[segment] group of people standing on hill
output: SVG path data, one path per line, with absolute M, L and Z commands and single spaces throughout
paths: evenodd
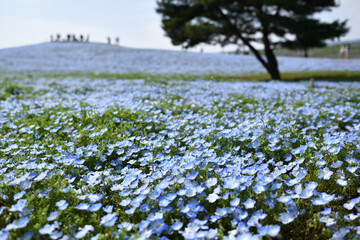
M 86 39 L 83 34 L 80 34 L 78 37 L 74 34 L 67 34 L 65 38 L 66 39 L 62 39 L 60 34 L 56 34 L 55 38 L 52 34 L 50 37 L 51 42 L 89 42 L 89 35 L 86 36 Z
M 120 41 L 120 39 L 121 38 L 117 37 L 115 39 L 115 44 L 118 45 L 119 45 Z M 111 38 L 109 37 L 107 37 L 107 42 L 110 46 L 111 44 Z
M 68 34 L 64 37 L 66 38 L 61 38 L 61 35 L 59 34 L 54 35 L 56 36 L 51 35 L 50 37 L 50 41 L 53 42 L 83 42 L 87 43 L 91 40 L 88 39 L 90 38 L 89 33 L 85 38 L 83 34 L 81 34 L 78 36 L 77 36 L 74 34 Z M 117 36 L 114 40 L 115 44 L 119 46 L 120 40 L 119 36 L 118 38 Z M 110 46 L 111 44 L 111 38 L 109 37 L 107 37 L 107 42 Z

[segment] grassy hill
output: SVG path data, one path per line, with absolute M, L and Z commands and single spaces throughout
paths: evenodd
M 310 49 L 309 52 L 309 57 L 330 58 L 339 58 L 339 51 L 342 43 L 335 43 L 337 44 L 332 44 L 327 46 L 323 48 L 318 48 Z M 358 41 L 352 41 L 350 42 L 351 46 L 350 51 L 350 58 L 360 58 L 360 40 L 356 40 Z M 301 56 L 301 52 L 299 51 L 290 50 L 281 48 L 275 50 L 276 55 L 279 56 Z

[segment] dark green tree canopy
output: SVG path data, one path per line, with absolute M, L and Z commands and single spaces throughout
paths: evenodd
M 187 49 L 201 43 L 226 45 L 231 44 L 245 44 L 267 70 L 273 79 L 280 79 L 277 61 L 273 49 L 279 45 L 287 48 L 301 48 L 305 50 L 314 47 L 324 46 L 326 40 L 339 37 L 347 33 L 346 21 L 337 21 L 326 23 L 314 18 L 314 14 L 337 6 L 334 0 L 158 0 L 156 11 L 162 15 L 162 27 L 174 45 L 180 45 Z M 261 55 L 258 50 L 254 47 L 256 43 L 261 43 L 264 47 L 265 56 Z

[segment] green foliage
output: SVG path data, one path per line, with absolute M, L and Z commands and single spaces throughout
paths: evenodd
M 280 74 L 278 68 L 278 64 L 274 52 L 275 47 L 280 45 L 287 48 L 301 48 L 306 50 L 310 48 L 324 46 L 326 40 L 336 38 L 342 36 L 348 32 L 346 25 L 346 21 L 335 21 L 330 23 L 326 23 L 314 18 L 314 14 L 335 7 L 336 5 L 334 0 L 317 1 L 305 1 L 271 0 L 267 1 L 253 0 L 246 0 L 242 1 L 232 0 L 193 0 L 189 1 L 167 0 L 159 0 L 157 3 L 157 11 L 162 17 L 162 26 L 167 35 L 175 45 L 180 45 L 186 48 L 192 47 L 201 43 L 218 44 L 224 46 L 230 44 L 243 44 L 247 46 L 268 72 L 273 79 L 280 79 Z M 256 42 L 264 45 L 264 58 L 255 47 Z

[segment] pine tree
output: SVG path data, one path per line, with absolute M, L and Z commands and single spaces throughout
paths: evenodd
M 329 23 L 322 22 L 314 17 L 315 13 L 329 10 L 337 6 L 334 0 L 158 0 L 156 10 L 162 17 L 162 27 L 174 45 L 180 45 L 185 48 L 193 47 L 201 43 L 226 45 L 231 44 L 242 44 L 248 47 L 255 56 L 266 69 L 273 79 L 280 79 L 278 64 L 274 51 L 275 47 L 282 46 L 288 48 L 300 48 L 306 51 L 310 48 L 324 46 L 326 40 L 333 39 L 345 35 L 348 31 L 345 21 L 336 21 Z M 264 57 L 255 46 L 260 43 L 264 46 Z

